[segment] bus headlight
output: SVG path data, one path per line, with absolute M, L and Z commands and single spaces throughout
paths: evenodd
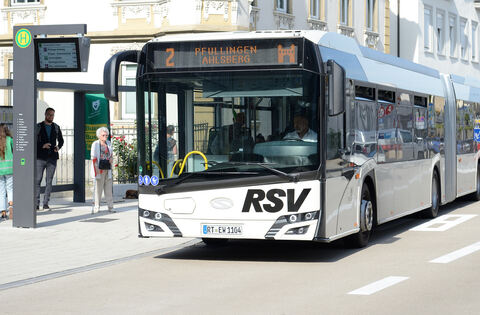
M 292 223 L 296 222 L 298 218 L 296 217 L 298 216 L 293 214 L 289 216 L 289 222 Z
M 162 218 L 162 214 L 159 212 L 155 213 L 155 216 L 154 216 L 156 220 L 161 220 Z
M 149 217 L 150 216 L 150 212 L 148 210 L 144 210 L 143 212 L 143 216 L 145 217 Z

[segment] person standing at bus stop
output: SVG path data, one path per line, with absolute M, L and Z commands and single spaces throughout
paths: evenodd
M 1 217 L 7 219 L 13 219 L 13 141 L 12 136 L 8 128 L 5 124 L 0 124 L 0 207 Z M 8 200 L 8 216 L 6 210 L 7 202 Z
M 59 159 L 59 154 L 58 152 L 62 147 L 64 143 L 62 133 L 59 126 L 53 122 L 55 114 L 55 110 L 52 108 L 47 108 L 45 112 L 45 120 L 37 125 L 36 136 L 37 134 L 37 158 L 36 165 L 37 169 L 36 188 L 36 209 L 39 210 L 40 198 L 40 186 L 43 176 L 44 170 L 46 170 L 46 185 L 44 194 L 43 205 L 44 210 L 50 209 L 49 205 L 50 195 L 52 188 L 52 183 L 57 164 L 57 160 Z
M 95 180 L 94 185 L 94 207 L 91 214 L 96 213 L 99 211 L 102 192 L 105 194 L 105 198 L 107 203 L 109 212 L 115 212 L 113 208 L 113 182 L 112 173 L 113 149 L 110 141 L 108 141 L 109 130 L 105 127 L 101 127 L 97 129 L 96 134 L 98 139 L 92 143 L 91 149 L 92 171 L 92 176 Z

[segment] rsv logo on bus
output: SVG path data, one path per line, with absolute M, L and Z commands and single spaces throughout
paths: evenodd
M 310 188 L 302 189 L 302 191 L 296 200 L 295 197 L 295 189 L 287 189 L 286 191 L 281 189 L 274 189 L 268 190 L 265 194 L 265 191 L 258 189 L 248 189 L 243 207 L 242 212 L 249 212 L 252 205 L 256 212 L 260 212 L 264 211 L 273 213 L 281 211 L 284 207 L 284 198 L 281 197 L 287 197 L 286 199 L 288 212 L 298 212 L 298 211 L 311 190 Z M 266 202 L 261 202 L 266 198 Z

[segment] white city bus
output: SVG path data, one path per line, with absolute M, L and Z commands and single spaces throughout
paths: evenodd
M 480 197 L 479 149 L 480 123 L 480 83 L 470 79 L 440 73 L 436 70 L 359 46 L 355 40 L 338 34 L 318 31 L 277 31 L 273 32 L 246 32 L 164 36 L 147 43 L 141 51 L 127 51 L 116 54 L 105 65 L 105 97 L 118 101 L 118 68 L 122 60 L 137 63 L 137 110 L 139 193 L 139 234 L 143 237 L 199 237 L 209 244 L 218 244 L 230 239 L 308 240 L 328 242 L 345 237 L 349 246 L 365 246 L 375 226 L 417 212 L 431 218 L 436 217 L 440 206 L 468 193 L 477 201 Z M 166 132 L 168 124 L 176 127 L 173 137 Z

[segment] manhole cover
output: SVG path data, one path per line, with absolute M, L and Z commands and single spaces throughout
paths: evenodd
M 94 219 L 90 219 L 81 221 L 82 222 L 87 222 L 100 223 L 104 223 L 116 220 L 117 220 L 119 219 L 115 219 L 99 218 L 92 218 Z

